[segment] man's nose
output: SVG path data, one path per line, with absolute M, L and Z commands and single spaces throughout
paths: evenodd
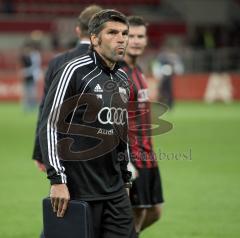
M 135 36 L 132 40 L 134 44 L 139 44 L 140 40 L 136 37 Z
M 118 41 L 120 42 L 124 42 L 125 38 L 126 37 L 122 34 L 124 33 L 119 33 L 118 36 Z

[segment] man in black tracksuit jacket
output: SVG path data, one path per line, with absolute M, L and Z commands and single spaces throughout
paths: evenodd
M 73 49 L 64 53 L 60 54 L 50 61 L 45 77 L 44 91 L 42 100 L 39 109 L 39 114 L 37 124 L 36 132 L 35 141 L 32 158 L 36 163 L 40 170 L 45 171 L 45 167 L 43 163 L 42 156 L 41 148 L 40 148 L 38 132 L 39 128 L 40 119 L 44 104 L 45 100 L 47 94 L 55 74 L 62 65 L 76 57 L 84 54 L 88 52 L 90 45 L 88 30 L 88 25 L 89 21 L 94 14 L 102 10 L 100 6 L 95 5 L 91 5 L 84 9 L 79 16 L 78 19 L 77 25 L 75 30 L 80 40 L 76 47 Z
M 116 62 L 123 58 L 128 39 L 128 23 L 125 16 L 115 10 L 103 10 L 94 16 L 89 23 L 90 38 L 93 50 L 84 56 L 78 57 L 61 67 L 54 78 L 45 101 L 40 123 L 39 135 L 43 158 L 51 185 L 50 195 L 54 211 L 58 217 L 64 216 L 67 205 L 69 199 L 81 199 L 89 202 L 94 220 L 94 238 L 134 238 L 135 234 L 130 202 L 126 192 L 124 183 L 128 186 L 132 174 L 127 170 L 128 159 L 127 152 L 127 104 L 129 96 L 129 88 L 127 75 L 119 68 Z

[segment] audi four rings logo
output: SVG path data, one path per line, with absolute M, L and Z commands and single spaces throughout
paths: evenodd
M 126 122 L 128 114 L 127 109 L 118 108 L 112 107 L 111 108 L 107 107 L 103 107 L 99 112 L 98 115 L 98 119 L 100 123 L 105 124 L 109 124 L 124 125 Z M 105 113 L 106 113 L 106 117 L 101 116 Z

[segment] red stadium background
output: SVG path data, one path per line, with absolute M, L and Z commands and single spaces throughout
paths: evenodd
M 107 8 L 115 8 L 123 12 L 127 15 L 137 14 L 142 15 L 149 23 L 148 31 L 149 39 L 149 52 L 155 52 L 152 54 L 146 54 L 142 63 L 146 65 L 150 61 L 156 57 L 161 48 L 170 42 L 183 58 L 186 65 L 186 69 L 183 75 L 175 76 L 173 83 L 173 90 L 176 100 L 203 100 L 210 74 L 216 69 L 223 68 L 229 74 L 233 88 L 232 97 L 235 101 L 240 99 L 240 79 L 239 68 L 240 56 L 239 52 L 240 42 L 239 25 L 232 21 L 226 13 L 227 1 L 222 1 L 219 4 L 214 1 L 205 2 L 202 6 L 197 0 L 192 0 L 198 4 L 198 8 L 184 0 L 185 9 L 180 2 L 182 1 L 140 0 L 131 1 L 125 0 L 97 0 L 93 1 L 89 0 L 14 0 L 10 1 L 0 1 L 1 18 L 0 23 L 0 101 L 17 101 L 21 99 L 22 90 L 20 69 L 19 62 L 19 56 L 23 42 L 29 36 L 32 31 L 37 30 L 42 32 L 43 38 L 49 42 L 56 33 L 61 45 L 58 51 L 54 50 L 48 45 L 44 47 L 42 51 L 43 63 L 43 69 L 45 70 L 49 61 L 55 53 L 66 49 L 67 36 L 74 36 L 75 18 L 83 8 L 92 3 L 100 5 Z M 157 98 L 156 91 L 157 80 L 152 79 L 151 73 L 148 69 L 149 82 L 152 89 L 152 98 Z M 232 1 L 232 5 L 228 6 L 231 12 L 231 8 L 240 9 L 240 5 L 238 0 Z M 208 9 L 212 9 L 213 7 L 218 8 L 218 15 L 212 15 Z M 42 90 L 43 80 L 39 80 L 39 93 L 38 97 L 40 98 Z M 211 59 L 212 68 L 209 68 L 209 59 Z M 232 18 L 235 11 L 232 11 Z

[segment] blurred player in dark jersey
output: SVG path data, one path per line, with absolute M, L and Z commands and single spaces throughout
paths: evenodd
M 75 29 L 76 35 L 78 36 L 79 40 L 75 48 L 58 55 L 51 60 L 49 64 L 48 69 L 45 76 L 44 87 L 44 94 L 39 108 L 39 112 L 34 146 L 32 158 L 40 171 L 45 171 L 45 166 L 43 162 L 42 156 L 42 152 L 40 147 L 38 131 L 39 129 L 40 119 L 45 101 L 46 96 L 52 83 L 54 76 L 61 66 L 74 58 L 83 54 L 87 53 L 90 47 L 90 42 L 88 30 L 88 24 L 92 16 L 102 10 L 101 6 L 95 5 L 91 5 L 82 10 L 82 11 L 78 17 L 77 21 L 77 25 Z
M 161 212 L 161 208 L 160 204 L 163 203 L 162 186 L 158 166 L 151 139 L 151 131 L 144 128 L 144 125 L 151 125 L 150 112 L 142 114 L 139 111 L 146 111 L 150 109 L 150 104 L 148 96 L 148 88 L 146 80 L 140 68 L 137 64 L 138 57 L 142 55 L 147 44 L 147 26 L 145 22 L 141 17 L 136 16 L 132 16 L 128 18 L 130 26 L 129 31 L 129 40 L 123 64 L 123 69 L 128 75 L 129 79 L 132 83 L 130 100 L 138 103 L 133 103 L 134 107 L 129 108 L 129 129 L 130 152 L 132 165 L 136 169 L 138 176 L 133 182 L 132 188 L 130 191 L 130 196 L 134 212 L 136 232 L 139 232 L 152 224 L 160 218 Z M 131 128 L 137 128 L 137 130 L 132 130 Z

